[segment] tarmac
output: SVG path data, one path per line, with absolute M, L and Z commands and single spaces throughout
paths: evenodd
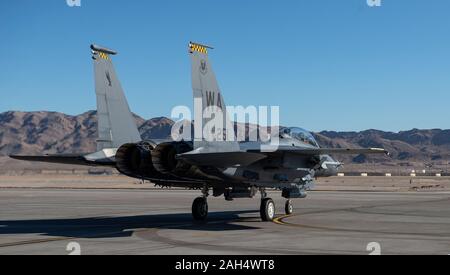
M 192 222 L 190 210 L 193 199 L 199 195 L 198 191 L 144 189 L 91 189 L 0 189 L 0 254 L 68 255 L 74 246 L 83 255 L 119 254 L 196 255 L 235 255 L 262 255 L 355 254 L 423 254 L 448 255 L 450 251 L 450 192 L 382 192 L 322 191 L 310 192 L 308 198 L 294 201 L 295 213 L 291 216 L 284 216 L 284 201 L 279 192 L 269 193 L 277 205 L 278 214 L 275 222 L 263 223 L 259 217 L 259 198 L 236 200 L 228 203 L 222 198 L 209 198 L 210 216 L 206 223 Z

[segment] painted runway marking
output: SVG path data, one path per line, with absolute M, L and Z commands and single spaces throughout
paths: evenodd
M 390 232 L 384 231 L 368 230 L 353 228 L 342 228 L 330 227 L 320 226 L 301 224 L 287 222 L 283 221 L 288 218 L 294 217 L 300 215 L 285 215 L 277 218 L 273 220 L 274 223 L 279 225 L 299 228 L 306 229 L 325 231 L 345 232 L 360 233 L 372 233 L 377 234 L 396 235 L 400 236 L 405 235 L 423 236 L 442 237 L 448 237 L 448 233 L 442 234 L 427 234 L 415 232 Z M 349 209 L 340 209 L 346 211 Z M 361 208 L 366 208 L 365 206 Z
M 273 221 L 275 224 L 282 225 L 290 225 L 286 223 L 283 220 L 287 218 L 294 216 L 292 215 L 285 215 L 274 219 Z

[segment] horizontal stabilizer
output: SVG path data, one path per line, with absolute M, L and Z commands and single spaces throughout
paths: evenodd
M 24 161 L 41 162 L 52 163 L 60 164 L 81 165 L 87 165 L 89 162 L 83 157 L 85 156 L 77 155 L 57 155 L 51 156 L 53 155 L 37 156 L 27 156 L 11 155 L 10 158 L 11 158 Z
M 76 165 L 89 166 L 115 166 L 115 161 L 110 157 L 106 155 L 104 151 L 102 151 L 89 155 L 78 155 L 70 154 L 52 155 L 34 156 L 30 156 L 12 155 L 8 157 L 19 160 L 23 161 L 40 162 L 58 164 Z

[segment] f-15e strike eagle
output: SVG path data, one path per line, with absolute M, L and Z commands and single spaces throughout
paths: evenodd
M 96 45 L 91 45 L 95 76 L 95 88 L 97 97 L 98 129 L 97 152 L 83 155 L 9 156 L 21 160 L 80 165 L 113 167 L 126 176 L 150 181 L 158 186 L 187 188 L 201 190 L 202 196 L 194 200 L 192 207 L 193 219 L 201 221 L 206 220 L 208 213 L 207 199 L 211 191 L 214 197 L 224 196 L 227 201 L 240 198 L 253 198 L 259 191 L 261 195 L 260 215 L 263 221 L 272 221 L 275 217 L 275 205 L 273 200 L 267 196 L 266 190 L 271 189 L 281 190 L 286 202 L 285 208 L 286 214 L 293 214 L 292 199 L 305 198 L 309 189 L 313 188 L 315 178 L 335 175 L 341 163 L 333 159 L 329 154 L 387 154 L 386 150 L 377 148 L 365 149 L 336 149 L 320 148 L 312 134 L 300 128 L 279 128 L 277 132 L 278 144 L 270 150 L 263 149 L 265 145 L 270 146 L 267 142 L 256 141 L 214 141 L 194 134 L 196 138 L 178 141 L 168 140 L 142 140 L 117 76 L 111 58 L 118 52 Z M 194 99 L 201 103 L 201 111 L 213 107 L 213 112 L 222 113 L 228 119 L 227 110 L 207 53 L 212 47 L 190 42 L 189 49 L 192 65 L 192 82 Z M 208 122 L 208 118 L 203 118 L 204 123 Z

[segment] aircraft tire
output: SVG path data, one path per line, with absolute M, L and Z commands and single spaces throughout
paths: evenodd
M 291 200 L 287 200 L 286 203 L 285 207 L 285 211 L 286 215 L 292 215 L 294 211 L 293 206 L 293 204 Z
M 266 222 L 273 221 L 275 217 L 275 212 L 276 210 L 274 201 L 270 198 L 266 198 L 261 201 L 260 213 L 262 221 Z
M 204 221 L 207 219 L 208 213 L 208 206 L 207 199 L 203 197 L 199 197 L 194 200 L 192 207 L 192 213 L 194 220 L 199 221 Z

